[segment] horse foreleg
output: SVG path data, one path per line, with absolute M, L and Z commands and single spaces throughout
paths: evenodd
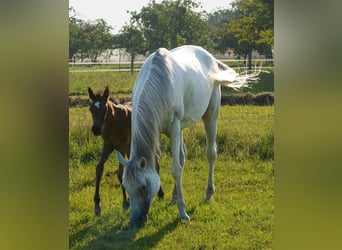
M 182 135 L 181 131 L 180 122 L 179 120 L 175 120 L 172 125 L 170 133 L 171 146 L 172 156 L 172 175 L 175 181 L 176 193 L 176 199 L 177 205 L 179 212 L 179 218 L 184 219 L 188 221 L 190 221 L 190 217 L 188 215 L 185 210 L 185 202 L 183 197 L 182 188 L 182 177 L 183 167 L 180 160 L 181 145 L 182 139 L 181 135 Z
M 186 150 L 185 145 L 183 141 L 182 132 L 181 135 L 181 145 L 179 157 L 182 168 L 184 168 L 185 161 L 186 155 Z M 176 204 L 177 198 L 177 191 L 176 186 L 175 184 L 172 193 L 172 198 L 168 204 L 168 206 L 170 206 Z
M 108 157 L 113 150 L 114 149 L 112 149 L 105 145 L 103 145 L 101 156 L 99 161 L 96 167 L 96 183 L 94 199 L 95 207 L 94 211 L 96 215 L 100 215 L 101 214 L 100 201 L 99 188 L 100 190 L 100 184 L 103 172 L 104 164 L 106 161 Z

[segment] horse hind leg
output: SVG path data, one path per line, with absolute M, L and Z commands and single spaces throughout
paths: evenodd
M 206 132 L 206 140 L 207 142 L 206 151 L 208 163 L 208 181 L 206 191 L 206 202 L 210 201 L 215 191 L 214 184 L 214 166 L 216 159 L 217 155 L 216 148 L 216 140 L 217 124 L 217 120 L 219 109 L 219 103 L 214 107 L 207 111 L 203 118 L 205 130 Z

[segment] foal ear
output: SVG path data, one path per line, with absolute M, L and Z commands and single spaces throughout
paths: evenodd
M 91 88 L 89 86 L 88 88 L 88 92 L 90 99 L 94 99 L 95 96 Z
M 108 99 L 110 95 L 109 87 L 107 85 L 104 91 L 103 97 L 105 97 L 105 99 Z

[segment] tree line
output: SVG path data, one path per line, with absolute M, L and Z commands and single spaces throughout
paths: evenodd
M 221 9 L 208 13 L 204 11 L 197 11 L 200 7 L 200 2 L 193 0 L 165 0 L 158 4 L 152 0 L 139 11 L 132 11 L 129 23 L 124 25 L 118 34 L 111 34 L 112 27 L 102 19 L 91 21 L 85 21 L 77 17 L 76 11 L 73 7 L 69 8 L 69 59 L 73 59 L 76 55 L 82 58 L 88 57 L 95 63 L 98 55 L 109 49 L 123 49 L 131 55 L 131 65 L 133 70 L 133 63 L 136 55 L 151 53 L 161 47 L 170 49 L 187 44 L 192 44 L 201 46 L 212 52 L 224 53 L 232 50 L 234 54 L 247 60 L 250 69 L 252 52 L 256 51 L 268 58 L 272 58 L 272 49 L 274 41 L 274 0 L 235 0 L 229 9 Z

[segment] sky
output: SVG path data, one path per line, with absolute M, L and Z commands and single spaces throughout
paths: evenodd
M 131 15 L 126 11 L 140 11 L 142 7 L 147 5 L 151 0 L 123 0 L 119 1 L 111 0 L 69 0 L 69 7 L 73 6 L 76 11 L 78 17 L 82 19 L 87 21 L 102 18 L 111 26 L 114 28 L 112 32 L 117 34 L 121 28 L 125 23 L 129 23 L 130 17 Z M 233 0 L 198 0 L 195 2 L 201 2 L 203 7 L 199 10 L 204 10 L 210 12 L 219 8 L 227 9 L 231 7 L 230 5 Z M 157 4 L 163 1 L 161 0 L 156 0 Z

